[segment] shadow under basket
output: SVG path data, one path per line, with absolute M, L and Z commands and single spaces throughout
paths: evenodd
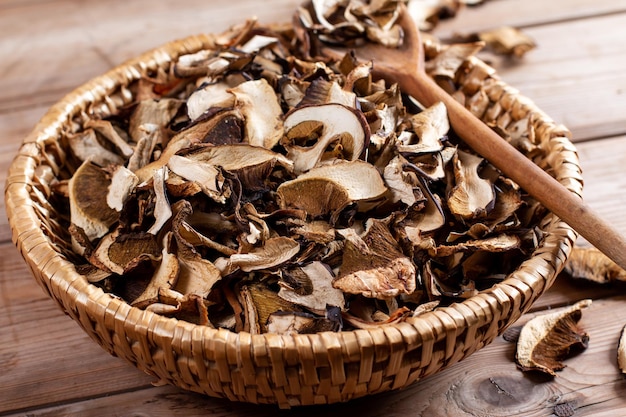
M 288 336 L 272 334 L 254 335 L 195 325 L 139 309 L 87 282 L 86 278 L 77 272 L 63 248 L 68 246 L 59 213 L 52 202 L 51 184 L 62 171 L 66 152 L 60 139 L 64 131 L 75 131 L 92 115 L 112 114 L 133 100 L 128 84 L 162 67 L 166 71 L 177 56 L 195 52 L 211 45 L 211 35 L 198 35 L 170 43 L 137 57 L 78 88 L 52 107 L 25 140 L 11 166 L 6 185 L 6 205 L 14 242 L 42 287 L 85 332 L 108 352 L 123 359 L 160 380 L 187 390 L 236 401 L 277 404 L 281 407 L 334 403 L 405 387 L 463 359 L 492 341 L 519 318 L 553 282 L 567 258 L 577 235 L 570 227 L 550 213 L 539 224 L 543 237 L 534 253 L 500 283 L 470 298 L 402 322 L 373 329 Z M 466 76 L 459 78 L 454 95 L 465 102 L 485 123 L 513 123 L 531 114 L 539 151 L 532 159 L 574 193 L 582 194 L 582 178 L 577 156 L 566 128 L 556 124 L 530 101 L 497 78 L 496 72 L 478 59 L 472 57 L 466 65 Z M 427 46 L 427 57 L 437 53 L 433 46 Z

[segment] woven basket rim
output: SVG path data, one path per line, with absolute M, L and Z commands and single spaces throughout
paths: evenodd
M 44 288 L 59 298 L 58 293 L 67 292 L 70 296 L 67 303 L 61 307 L 71 312 L 80 304 L 91 314 L 113 317 L 112 328 L 125 327 L 128 331 L 148 334 L 151 342 L 168 346 L 175 340 L 186 340 L 189 344 L 195 338 L 238 345 L 263 343 L 279 348 L 285 344 L 296 345 L 311 344 L 329 349 L 342 349 L 343 345 L 362 337 L 384 338 L 388 341 L 402 339 L 402 343 L 407 343 L 407 338 L 415 337 L 414 343 L 436 343 L 450 336 L 445 323 L 456 322 L 456 332 L 461 333 L 471 319 L 466 313 L 479 311 L 486 326 L 498 326 L 498 334 L 528 310 L 534 301 L 533 290 L 539 288 L 539 295 L 552 284 L 554 277 L 561 269 L 577 236 L 575 230 L 549 213 L 544 220 L 550 230 L 543 242 L 519 268 L 491 288 L 465 300 L 432 311 L 398 324 L 390 324 L 374 329 L 360 329 L 340 332 L 299 335 L 256 334 L 236 333 L 227 330 L 198 325 L 139 309 L 89 283 L 73 268 L 73 264 L 58 253 L 41 227 L 30 193 L 43 150 L 50 141 L 55 141 L 63 124 L 85 109 L 86 105 L 97 101 L 120 86 L 111 80 L 120 79 L 131 81 L 151 67 L 165 65 L 182 54 L 194 52 L 212 43 L 214 39 L 206 33 L 171 42 L 144 53 L 79 86 L 51 107 L 25 139 L 10 167 L 5 187 L 5 203 L 14 242 L 35 274 L 46 283 Z M 557 179 L 576 194 L 582 194 L 582 181 L 557 175 Z M 553 123 L 540 109 L 531 107 L 545 123 Z M 507 320 L 500 324 L 501 317 L 493 316 L 492 311 L 500 311 Z M 525 106 L 534 106 L 530 100 L 520 96 Z M 564 138 L 564 146 L 569 146 L 568 139 Z M 520 302 L 511 294 L 520 295 Z

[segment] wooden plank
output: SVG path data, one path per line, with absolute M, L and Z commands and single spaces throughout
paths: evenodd
M 611 221 L 617 230 L 626 236 L 626 219 L 624 215 L 624 207 L 626 207 L 626 196 L 624 192 L 626 188 L 626 140 L 626 135 L 613 138 L 609 138 L 598 141 L 581 142 L 576 144 L 585 183 L 583 190 L 584 197 L 590 207 L 604 218 Z M 585 245 L 585 241 L 581 238 L 579 243 Z
M 582 353 L 565 361 L 567 367 L 553 379 L 534 374 L 526 374 L 519 371 L 514 363 L 515 344 L 505 341 L 501 336 L 487 347 L 436 375 L 419 382 L 403 390 L 372 396 L 342 404 L 318 407 L 305 407 L 294 410 L 302 417 L 325 415 L 331 416 L 350 415 L 424 416 L 435 417 L 455 416 L 459 417 L 482 416 L 550 416 L 560 407 L 571 407 L 576 416 L 612 416 L 618 410 L 626 408 L 626 381 L 617 371 L 615 351 L 620 330 L 625 323 L 623 318 L 626 313 L 626 295 L 594 302 L 590 308 L 584 310 L 580 324 L 590 335 L 589 348 Z M 156 387 L 129 392 L 124 392 L 52 407 L 29 411 L 30 416 L 61 415 L 73 415 L 96 416 L 105 413 L 111 415 L 196 416 L 205 415 L 208 409 L 215 417 L 237 415 L 274 416 L 293 415 L 286 411 L 278 411 L 273 407 L 234 403 L 190 393 L 171 387 Z M 535 315 L 524 315 L 518 324 L 522 324 Z
M 104 393 L 146 387 L 154 380 L 125 362 L 109 355 L 87 336 L 76 323 L 63 314 L 57 305 L 38 287 L 27 266 L 15 248 L 8 244 L 0 245 L 0 330 L 0 400 L 0 414 L 41 405 L 75 400 Z
M 590 20 L 582 20 L 555 25 L 529 28 L 526 32 L 538 42 L 538 48 L 528 54 L 523 63 L 500 69 L 499 73 L 504 80 L 532 99 L 543 110 L 558 122 L 566 125 L 573 133 L 574 141 L 626 133 L 626 120 L 623 116 L 623 110 L 626 106 L 626 79 L 622 76 L 626 71 L 626 33 L 622 29 L 626 23 L 626 12 Z
M 557 1 L 531 0 L 488 0 L 481 5 L 474 7 L 469 6 L 462 9 L 455 19 L 442 21 L 437 30 L 443 37 L 448 37 L 455 33 L 468 33 L 488 29 L 492 29 L 504 24 L 517 27 L 527 28 L 531 26 L 547 25 L 559 22 L 591 18 L 605 15 L 621 13 L 626 11 L 626 4 L 613 0 L 569 0 L 565 3 Z M 463 21 L 462 26 L 458 25 L 457 21 Z

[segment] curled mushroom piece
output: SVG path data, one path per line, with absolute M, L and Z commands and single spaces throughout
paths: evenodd
M 309 106 L 298 108 L 287 115 L 284 122 L 285 138 L 282 143 L 287 151 L 287 157 L 293 161 L 295 172 L 300 173 L 305 172 L 319 164 L 330 146 L 339 147 L 339 151 L 343 158 L 350 161 L 356 160 L 365 149 L 369 141 L 369 128 L 362 114 L 344 105 L 331 103 L 331 104 Z
M 495 194 L 494 187 L 491 181 L 480 177 L 479 172 L 480 165 L 484 163 L 483 159 L 475 155 L 465 152 L 459 150 L 454 161 L 455 185 L 451 190 L 448 200 L 448 206 L 452 213 L 463 219 L 473 219 L 486 216 L 491 210 L 495 202 Z
M 282 286 L 278 294 L 280 297 L 299 305 L 319 314 L 324 314 L 328 305 L 333 306 L 343 309 L 345 306 L 345 299 L 342 291 L 333 287 L 332 283 L 334 276 L 327 266 L 317 261 L 304 266 L 293 269 L 287 270 L 283 273 L 283 279 L 278 283 Z
M 415 266 L 400 250 L 397 243 L 383 222 L 376 220 L 371 220 L 363 237 L 359 236 L 353 232 L 345 235 L 346 241 L 342 261 L 338 275 L 333 284 L 334 287 L 351 294 L 361 294 L 366 297 L 384 299 L 395 297 L 401 294 L 410 294 L 415 290 L 417 273 Z
M 88 159 L 78 169 L 69 181 L 70 218 L 73 225 L 81 229 L 90 241 L 100 238 L 109 232 L 109 228 L 118 220 L 119 214 L 107 204 L 108 190 L 111 184 L 110 176 L 105 170 L 97 166 Z
M 436 152 L 443 150 L 442 141 L 448 133 L 450 127 L 445 106 L 442 102 L 438 103 L 413 116 L 409 119 L 411 126 L 412 132 L 406 131 L 398 139 L 399 143 L 398 147 L 398 151 L 402 153 L 413 153 Z M 417 136 L 417 141 L 414 140 Z
M 560 311 L 541 315 L 531 320 L 523 326 L 517 343 L 516 360 L 519 367 L 525 371 L 536 370 L 556 377 L 556 372 L 566 367 L 561 360 L 571 354 L 573 350 L 586 348 L 590 337 L 578 327 L 577 323 L 582 316 L 582 309 L 591 306 L 591 300 L 583 300 L 573 305 Z
M 229 258 L 220 262 L 221 269 L 225 275 L 237 269 L 247 272 L 275 267 L 289 260 L 297 254 L 300 250 L 300 245 L 292 239 L 284 237 L 269 238 L 262 247 L 254 249 L 247 253 L 232 254 Z
M 282 137 L 283 133 L 282 118 L 282 112 L 275 93 L 273 89 L 265 79 L 248 81 L 241 84 L 236 87 L 229 90 L 236 97 L 236 104 L 240 109 L 246 121 L 245 126 L 246 135 L 245 138 L 250 145 L 263 147 L 267 149 L 272 149 L 279 141 Z
M 626 281 L 626 271 L 621 268 L 596 248 L 592 247 L 574 247 L 569 258 L 564 268 L 563 273 L 575 279 L 580 279 L 603 284 L 619 281 Z

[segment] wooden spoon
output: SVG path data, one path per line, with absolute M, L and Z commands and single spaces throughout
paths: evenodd
M 424 71 L 424 52 L 419 32 L 405 6 L 401 5 L 402 9 L 397 23 L 401 26 L 404 32 L 403 44 L 398 48 L 392 48 L 373 43 L 369 43 L 355 48 L 350 48 L 360 60 L 367 61 L 373 60 L 374 66 L 374 76 L 397 82 L 402 90 L 415 98 L 424 106 L 430 106 L 441 100 L 447 108 L 451 125 L 456 133 L 476 152 L 518 184 L 530 195 L 568 224 L 582 236 L 621 267 L 626 270 L 626 240 L 588 206 L 584 204 L 580 196 L 574 194 L 522 154 L 443 90 Z M 348 52 L 348 48 L 327 45 L 320 42 L 320 53 L 327 58 L 340 59 Z

